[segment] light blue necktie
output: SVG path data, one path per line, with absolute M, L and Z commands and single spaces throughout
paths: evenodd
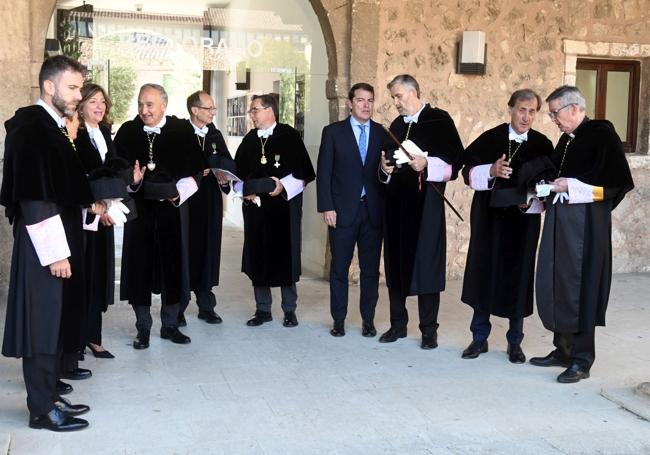
M 358 125 L 360 129 L 359 142 L 359 148 L 361 155 L 362 162 L 365 164 L 365 161 L 367 153 L 367 142 L 366 129 L 366 125 L 360 125 L 362 124 Z
M 362 162 L 364 165 L 366 160 L 367 150 L 367 142 L 366 129 L 366 125 L 359 124 L 360 131 L 359 140 L 359 148 L 361 156 Z M 365 187 L 362 187 L 361 197 L 363 198 L 365 195 Z

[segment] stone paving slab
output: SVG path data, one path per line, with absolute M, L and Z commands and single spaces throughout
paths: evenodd
M 470 340 L 470 309 L 459 302 L 461 282 L 449 282 L 441 300 L 439 348 L 429 352 L 419 349 L 416 301 L 409 299 L 411 316 L 408 337 L 388 345 L 361 336 L 357 287 L 351 287 L 346 337 L 334 338 L 329 335 L 328 282 L 306 277 L 299 282 L 298 328 L 284 328 L 277 299 L 272 322 L 257 328 L 246 327 L 244 322 L 254 312 L 251 284 L 240 272 L 241 234 L 225 231 L 221 286 L 216 291 L 224 324 L 212 326 L 198 320 L 194 302 L 187 311 L 188 326 L 183 331 L 193 338 L 190 345 L 178 346 L 159 338 L 159 304 L 153 303 L 154 325 L 150 349 L 137 352 L 130 347 L 135 331 L 132 309 L 122 301 L 111 307 L 104 318 L 105 345 L 117 356 L 112 360 L 95 359 L 90 353 L 81 365 L 94 371 L 91 380 L 73 382 L 72 402 L 90 404 L 90 429 L 65 435 L 28 429 L 20 361 L 0 357 L 0 433 L 11 434 L 11 455 L 138 454 L 438 454 L 650 454 L 650 424 L 602 396 L 600 392 L 629 388 L 650 379 L 650 328 L 650 275 L 619 275 L 614 278 L 607 327 L 597 329 L 597 359 L 589 379 L 573 385 L 558 384 L 555 379 L 562 369 L 509 364 L 505 353 L 507 321 L 495 317 L 489 352 L 472 361 L 459 356 Z M 544 355 L 552 348 L 552 337 L 534 315 L 526 320 L 523 348 L 527 356 Z M 378 332 L 388 328 L 388 302 L 386 289 L 382 286 L 376 319 Z M 0 303 L 0 328 L 4 323 L 4 303 Z

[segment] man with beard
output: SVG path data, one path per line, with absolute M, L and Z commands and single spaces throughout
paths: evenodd
M 36 105 L 22 108 L 5 124 L 7 132 L 0 203 L 6 207 L 6 214 L 14 227 L 14 242 L 2 354 L 9 357 L 22 357 L 30 427 L 55 431 L 75 431 L 88 426 L 88 421 L 74 417 L 90 410 L 86 405 L 73 405 L 59 396 L 56 389 L 57 369 L 62 351 L 69 353 L 78 352 L 83 346 L 81 326 L 85 308 L 83 248 L 82 206 L 89 212 L 101 215 L 105 207 L 104 203 L 94 203 L 85 174 L 65 125 L 65 116 L 72 117 L 80 100 L 85 69 L 77 62 L 64 56 L 57 56 L 43 62 L 39 76 L 40 98 Z
M 528 182 L 537 183 L 542 177 L 539 172 L 553 167 L 549 160 L 553 144 L 542 134 L 530 128 L 542 104 L 538 94 L 528 89 L 514 91 L 508 102 L 510 124 L 502 124 L 481 134 L 465 151 L 465 166 L 462 173 L 466 184 L 476 191 L 473 198 L 471 213 L 471 233 L 461 300 L 471 306 L 474 310 L 470 328 L 474 339 L 461 355 L 466 359 L 476 358 L 489 349 L 487 340 L 491 330 L 490 315 L 509 318 L 509 328 L 507 335 L 509 361 L 515 363 L 525 363 L 525 356 L 521 348 L 523 337 L 523 319 L 533 313 L 533 291 L 535 258 L 539 234 L 542 203 L 534 199 L 529 206 Z
M 274 96 L 266 94 L 253 97 L 249 112 L 255 128 L 244 137 L 237 151 L 235 159 L 239 177 L 245 181 L 235 185 L 235 191 L 246 198 L 242 206 L 244 222 L 244 240 L 242 270 L 252 280 L 256 305 L 255 315 L 247 321 L 247 326 L 258 326 L 272 320 L 271 306 L 272 302 L 271 287 L 281 287 L 282 307 L 284 313 L 283 326 L 294 327 L 298 325 L 296 314 L 297 291 L 296 285 L 301 273 L 300 251 L 301 241 L 302 196 L 305 186 L 316 177 L 307 151 L 297 131 L 285 124 L 277 123 L 278 107 Z
M 138 217 L 125 225 L 123 243 L 120 298 L 129 301 L 136 315 L 137 336 L 133 343 L 134 349 L 145 349 L 149 347 L 152 320 L 150 311 L 152 294 L 161 294 L 161 338 L 168 339 L 177 344 L 189 344 L 191 339 L 178 330 L 178 318 L 181 302 L 189 301 L 188 214 L 187 199 L 197 191 L 204 167 L 202 158 L 195 149 L 187 146 L 194 139 L 185 122 L 175 117 L 165 115 L 168 97 L 163 87 L 156 84 L 143 84 L 138 95 L 138 116 L 122 125 L 114 139 L 117 155 L 124 158 L 133 166 L 136 162 L 148 164 L 142 183 L 132 189 Z
M 418 295 L 419 327 L 422 334 L 421 349 L 432 349 L 437 348 L 437 318 L 441 291 L 445 288 L 446 244 L 446 225 L 443 196 L 446 182 L 456 178 L 461 163 L 462 145 L 453 121 L 447 112 L 424 103 L 420 98 L 420 90 L 417 82 L 411 75 L 398 75 L 388 85 L 393 102 L 400 115 L 392 123 L 390 129 L 396 139 L 402 142 L 408 141 L 422 154 L 410 155 L 408 163 L 397 172 L 393 153 L 389 153 L 390 165 L 386 159 L 386 154 L 382 154 L 380 178 L 386 185 L 384 247 L 385 270 L 390 302 L 390 328 L 378 340 L 384 343 L 394 342 L 407 334 L 408 313 L 405 306 L 407 296 Z M 384 150 L 395 151 L 396 143 L 386 143 Z
M 530 363 L 537 366 L 560 366 L 567 369 L 556 378 L 559 383 L 575 383 L 590 376 L 590 369 L 595 359 L 595 326 L 604 326 L 611 283 L 612 248 L 611 243 L 611 213 L 634 186 L 631 174 L 620 139 L 611 122 L 604 120 L 592 120 L 586 117 L 585 99 L 576 87 L 560 86 L 547 97 L 549 115 L 562 133 L 552 155 L 552 160 L 557 170 L 551 185 L 553 202 L 548 202 L 537 265 L 536 296 L 539 315 L 545 327 L 554 332 L 553 343 L 556 349 L 546 356 L 531 358 Z
M 234 170 L 235 166 L 222 134 L 213 123 L 216 110 L 212 97 L 207 92 L 197 91 L 187 98 L 187 108 L 190 115 L 188 122 L 194 134 L 192 144 L 203 157 L 205 169 L 197 193 L 188 201 L 189 209 L 189 220 L 190 289 L 194 292 L 199 309 L 198 318 L 210 324 L 222 323 L 222 318 L 214 311 L 217 301 L 211 287 L 219 285 L 219 274 L 222 232 L 223 208 L 222 192 L 228 194 L 230 190 L 228 178 L 222 171 L 211 172 L 211 168 L 222 168 Z M 184 313 L 189 302 L 185 301 L 181 306 L 179 317 L 179 325 L 186 325 Z

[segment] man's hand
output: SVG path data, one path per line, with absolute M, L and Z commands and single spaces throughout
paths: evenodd
M 512 172 L 512 168 L 508 167 L 509 163 L 506 159 L 506 155 L 504 153 L 490 168 L 490 177 L 498 177 L 506 179 L 509 179 Z
M 249 194 L 251 195 L 244 196 L 243 199 L 249 201 L 253 201 L 258 196 L 255 194 Z
M 180 195 L 178 195 L 172 198 L 169 198 L 168 201 L 172 203 L 176 202 L 180 197 Z
M 64 278 L 66 279 L 71 277 L 71 268 L 69 260 L 67 258 L 62 260 L 57 261 L 49 265 L 50 271 L 53 276 L 60 278 Z
M 325 222 L 329 227 L 336 228 L 336 222 L 337 214 L 335 210 L 329 210 L 331 211 L 327 211 L 323 212 L 323 218 Z
M 208 175 L 210 172 L 210 168 L 205 169 L 203 171 L 203 175 L 204 177 Z
M 221 171 L 217 171 L 216 173 L 216 177 L 219 184 L 219 185 L 223 186 L 228 184 L 229 181 L 226 174 L 225 173 Z
M 133 184 L 136 185 L 141 181 L 144 176 L 146 170 L 146 166 L 140 167 L 139 165 L 139 161 L 137 160 L 136 159 L 135 164 L 133 170 Z
M 567 178 L 563 177 L 561 177 L 549 183 L 553 185 L 553 187 L 552 191 L 556 193 L 568 192 L 568 182 Z
M 111 226 L 115 224 L 114 220 L 111 217 L 111 216 L 106 213 L 100 217 L 100 223 L 105 226 Z
M 417 156 L 412 159 L 412 160 L 408 162 L 409 165 L 414 171 L 419 172 L 423 171 L 427 166 L 428 164 L 426 157 L 421 156 Z
M 394 170 L 394 166 L 389 166 L 387 163 L 384 150 L 381 153 L 381 167 L 382 171 L 388 175 L 392 174 Z
M 101 200 L 100 201 L 96 201 L 91 207 L 89 210 L 90 213 L 101 216 L 106 212 L 107 205 L 106 205 L 105 201 Z
M 276 177 L 271 176 L 271 180 L 272 179 L 276 182 L 276 187 L 273 191 L 269 193 L 269 196 L 273 197 L 277 196 L 281 193 L 284 188 L 282 182 Z

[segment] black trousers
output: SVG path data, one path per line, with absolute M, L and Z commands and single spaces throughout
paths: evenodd
M 553 344 L 556 348 L 555 353 L 557 357 L 567 359 L 572 363 L 577 363 L 583 369 L 589 370 L 595 361 L 595 331 L 590 332 L 564 333 L 554 332 Z
M 208 312 L 213 311 L 217 304 L 216 297 L 211 290 L 195 290 L 194 293 L 196 298 L 196 302 L 200 312 Z M 189 305 L 189 301 L 180 303 L 179 313 L 184 313 Z
M 31 357 L 24 357 L 22 360 L 24 381 L 27 393 L 27 406 L 31 416 L 40 416 L 48 413 L 55 407 L 54 403 L 56 398 L 56 382 L 58 375 L 58 371 L 60 364 L 60 360 L 58 355 L 44 354 L 35 354 Z
M 103 314 L 102 310 L 99 305 L 91 302 L 88 309 L 88 315 L 87 328 L 88 342 L 93 344 L 100 345 L 102 344 L 102 318 Z
M 381 227 L 374 227 L 370 224 L 367 203 L 360 200 L 357 215 L 352 225 L 344 227 L 329 228 L 329 235 L 332 258 L 330 266 L 330 307 L 332 318 L 336 321 L 341 321 L 346 318 L 348 305 L 348 278 L 350 265 L 353 257 L 355 245 L 357 245 L 360 271 L 360 312 L 363 320 L 370 322 L 374 321 L 375 309 L 378 299 L 378 289 L 382 234 Z
M 431 335 L 436 332 L 438 327 L 437 318 L 439 310 L 440 297 L 440 293 L 432 293 L 430 294 L 422 294 L 418 295 L 418 307 L 420 324 L 419 325 L 420 330 L 423 335 Z M 390 312 L 391 328 L 398 330 L 406 329 L 408 322 L 408 312 L 406 308 L 406 297 L 399 289 L 389 288 Z
M 485 311 L 475 310 L 474 312 L 470 327 L 473 335 L 473 341 L 482 342 L 487 340 L 491 332 L 490 313 Z M 524 337 L 523 328 L 523 324 L 524 318 L 509 318 L 509 329 L 506 334 L 506 338 L 509 344 L 517 345 L 521 343 Z

